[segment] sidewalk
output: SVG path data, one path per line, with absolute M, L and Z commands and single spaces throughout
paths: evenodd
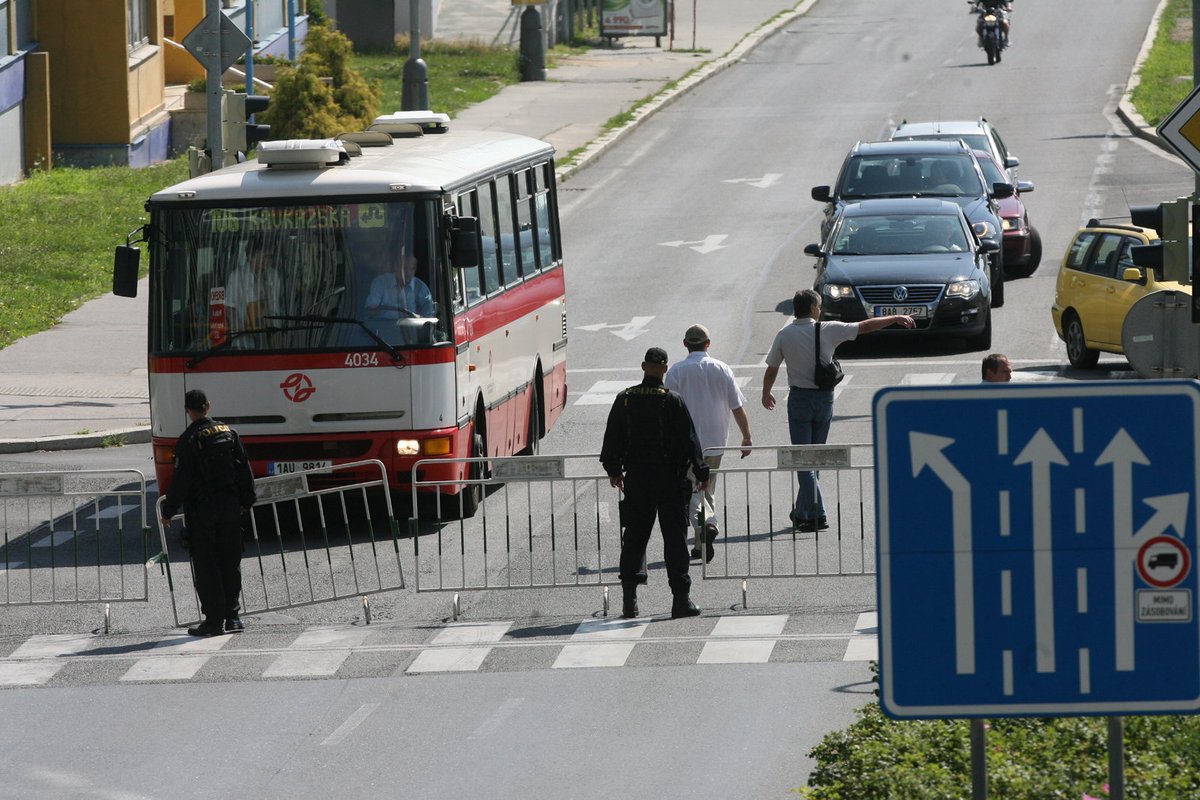
M 506 130 L 550 141 L 561 156 L 578 151 L 573 163 L 559 172 L 562 181 L 600 155 L 652 113 L 701 82 L 734 63 L 768 35 L 803 14 L 817 0 L 698 0 L 695 21 L 690 3 L 681 3 L 676 16 L 676 52 L 654 46 L 654 38 L 619 39 L 614 46 L 559 60 L 546 81 L 514 85 L 460 114 L 451 124 L 460 128 Z M 68 314 L 58 326 L 0 350 L 0 454 L 97 447 L 110 442 L 138 443 L 150 441 L 146 351 L 146 284 L 142 282 L 137 300 L 105 295 Z M 436 38 L 494 40 L 512 11 L 511 0 L 441 0 Z M 632 121 L 618 130 L 604 131 L 604 123 L 707 61 L 707 65 L 635 112 Z M 697 52 L 677 52 L 692 46 L 693 24 Z

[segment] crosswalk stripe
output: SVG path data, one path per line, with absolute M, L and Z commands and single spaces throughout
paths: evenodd
M 865 661 L 878 660 L 878 612 L 865 612 L 859 614 L 855 627 L 855 634 L 869 634 L 870 638 L 855 638 L 848 641 L 843 661 Z
M 723 617 L 718 620 L 711 634 L 713 640 L 705 642 L 697 663 L 768 663 L 776 642 L 775 638 L 741 638 L 737 641 L 721 641 L 725 637 L 775 637 L 782 633 L 788 615 L 750 615 L 746 616 Z
M 190 680 L 211 659 L 209 654 L 225 646 L 232 636 L 205 637 L 197 638 L 182 634 L 168 637 L 152 646 L 154 656 L 140 659 L 133 664 L 119 680 L 127 681 Z
M 592 642 L 603 641 L 636 639 L 641 638 L 649 625 L 649 621 L 641 618 L 633 619 L 609 618 L 607 619 L 587 619 L 581 623 L 571 637 L 572 641 Z
M 512 622 L 479 623 L 475 622 L 457 622 L 448 624 L 431 640 L 431 644 L 438 645 L 448 644 L 479 645 L 500 641 L 511 626 Z
M 96 636 L 89 634 L 53 634 L 31 636 L 11 654 L 10 658 L 51 658 L 74 655 L 86 650 L 91 644 L 97 640 Z
M 714 637 L 775 637 L 782 633 L 788 619 L 788 615 L 748 615 L 746 616 L 732 616 L 719 618 L 710 635 Z
M 262 673 L 262 677 L 313 677 L 334 674 L 355 647 L 360 646 L 368 635 L 367 631 L 355 629 L 315 628 L 304 631 L 288 648 L 297 651 L 280 654 Z
M 40 685 L 52 678 L 67 662 L 41 661 L 32 661 L 23 661 L 0 662 L 0 685 Z
M 619 667 L 624 665 L 634 648 L 636 643 L 632 641 L 610 641 L 612 642 L 581 644 L 569 644 L 564 646 L 553 664 L 553 668 Z
M 407 673 L 464 671 L 474 671 L 479 669 L 487 655 L 491 652 L 492 647 L 444 647 L 421 651 L 407 669 Z

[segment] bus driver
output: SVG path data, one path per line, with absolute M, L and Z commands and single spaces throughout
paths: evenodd
M 427 285 L 415 275 L 417 263 L 415 256 L 402 252 L 391 271 L 379 275 L 372 281 L 365 303 L 366 309 L 379 319 L 395 319 L 415 317 L 433 317 L 435 313 L 431 293 Z

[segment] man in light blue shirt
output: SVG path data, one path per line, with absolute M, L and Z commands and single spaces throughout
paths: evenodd
M 417 261 L 415 257 L 403 252 L 392 271 L 377 276 L 371 283 L 365 306 L 378 319 L 394 319 L 435 316 L 434 306 L 429 288 L 421 279 L 415 276 Z

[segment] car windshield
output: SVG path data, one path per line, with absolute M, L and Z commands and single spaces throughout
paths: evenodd
M 978 156 L 977 160 L 984 175 L 985 180 L 990 184 L 999 183 L 1008 183 L 1010 180 L 1000 169 L 990 157 Z
M 841 177 L 839 194 L 842 198 L 855 199 L 878 197 L 934 196 L 939 197 L 977 197 L 985 193 L 973 158 L 966 154 L 938 154 L 901 156 L 889 155 L 873 156 L 867 155 L 853 157 Z
M 862 255 L 907 255 L 911 254 L 966 251 L 970 248 L 966 232 L 959 218 L 944 214 L 894 214 L 848 217 L 843 219 L 834 236 L 833 254 L 841 256 Z

